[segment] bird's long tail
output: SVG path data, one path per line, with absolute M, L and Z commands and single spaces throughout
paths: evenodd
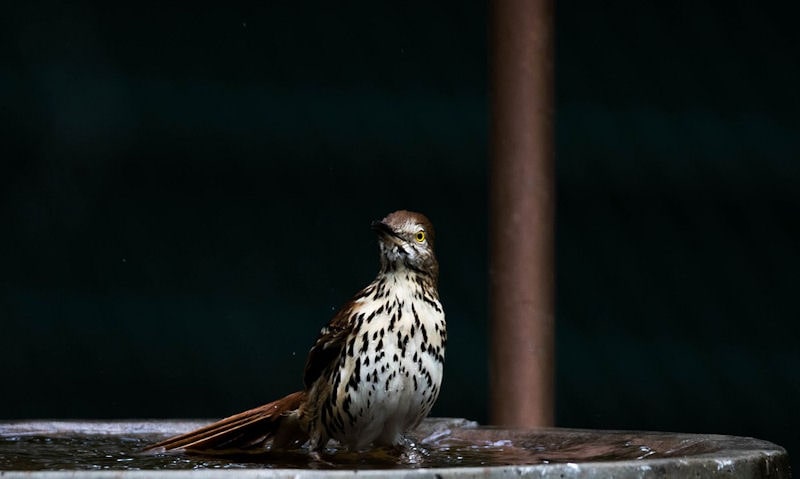
M 209 425 L 187 433 L 172 437 L 147 447 L 147 451 L 161 448 L 165 450 L 184 449 L 198 451 L 227 450 L 243 450 L 255 448 L 263 448 L 271 439 L 274 447 L 285 447 L 296 441 L 304 441 L 308 437 L 300 428 L 297 419 L 297 410 L 306 399 L 306 392 L 299 391 L 267 404 L 231 416 Z

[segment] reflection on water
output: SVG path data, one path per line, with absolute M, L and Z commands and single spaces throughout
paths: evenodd
M 640 437 L 633 433 L 600 434 L 596 433 L 543 431 L 539 433 L 476 427 L 458 428 L 430 422 L 417 432 L 416 443 L 401 449 L 385 449 L 356 453 L 330 448 L 317 460 L 302 450 L 286 452 L 230 453 L 224 455 L 199 455 L 184 453 L 141 453 L 143 448 L 172 433 L 126 433 L 122 430 L 112 434 L 55 432 L 51 435 L 0 429 L 0 470 L 130 470 L 224 468 L 303 468 L 326 469 L 373 469 L 469 467 L 645 459 L 710 452 L 709 446 L 698 440 L 667 441 L 659 436 Z

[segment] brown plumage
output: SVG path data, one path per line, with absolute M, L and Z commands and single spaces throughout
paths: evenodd
M 434 235 L 433 226 L 423 214 L 400 210 L 371 225 L 379 237 L 381 266 L 376 279 L 347 302 L 323 329 L 308 354 L 303 377 L 304 389 L 267 404 L 229 417 L 197 430 L 162 441 L 148 448 L 205 450 L 297 447 L 307 443 L 312 451 L 319 451 L 333 438 L 357 451 L 373 444 L 388 445 L 400 444 L 404 433 L 414 427 L 427 415 L 438 395 L 441 381 L 446 341 L 446 324 L 437 289 L 439 269 L 433 250 Z

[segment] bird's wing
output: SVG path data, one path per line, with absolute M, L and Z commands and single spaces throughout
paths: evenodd
M 354 302 L 349 301 L 321 331 L 315 343 L 311 348 L 307 357 L 304 372 L 304 384 L 309 391 L 313 384 L 329 366 L 336 362 L 345 346 L 354 324 L 351 318 L 356 306 Z

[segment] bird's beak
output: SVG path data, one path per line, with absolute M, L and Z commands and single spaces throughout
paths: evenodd
M 399 245 L 403 242 L 396 233 L 392 229 L 392 228 L 381 221 L 372 221 L 371 226 L 372 230 L 376 232 L 380 239 Z

